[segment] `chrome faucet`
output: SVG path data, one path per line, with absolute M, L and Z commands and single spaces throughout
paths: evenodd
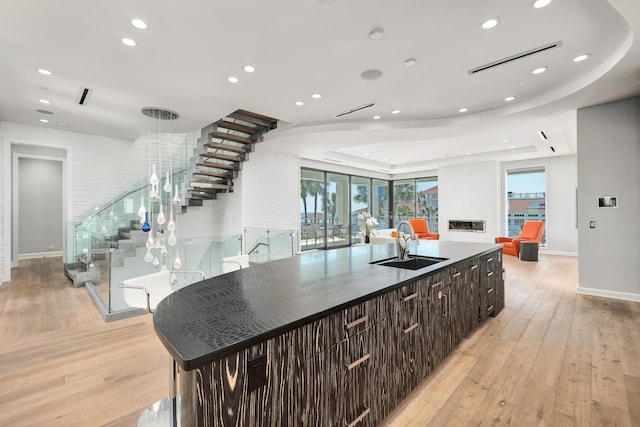
M 408 240 L 410 239 L 415 240 L 418 246 L 420 241 L 416 238 L 415 233 L 411 225 L 408 221 L 401 221 L 398 225 L 396 235 L 396 244 L 398 256 L 398 261 L 403 262 L 409 260 L 409 253 Z M 404 223 L 406 225 L 410 228 L 410 233 L 409 237 L 404 233 L 400 231 L 401 227 Z

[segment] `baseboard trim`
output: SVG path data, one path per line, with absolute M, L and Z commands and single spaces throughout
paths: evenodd
M 44 252 L 36 253 L 20 254 L 18 258 L 19 260 L 34 259 L 38 258 L 55 257 L 60 257 L 63 255 L 63 251 L 57 251 L 53 252 Z
M 571 256 L 575 257 L 579 256 L 577 252 L 559 251 L 548 250 L 544 249 L 540 249 L 540 254 L 550 255 L 567 256 Z
M 581 287 L 579 284 L 576 292 L 579 294 L 609 298 L 629 301 L 636 302 L 640 302 L 640 294 L 636 294 L 624 292 L 605 290 L 601 289 L 589 288 Z

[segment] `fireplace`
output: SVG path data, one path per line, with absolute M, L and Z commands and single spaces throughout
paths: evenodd
M 482 220 L 448 220 L 448 231 L 474 232 L 486 232 L 486 221 Z

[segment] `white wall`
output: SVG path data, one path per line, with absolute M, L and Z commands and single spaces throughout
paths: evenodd
M 12 194 L 11 185 L 11 147 L 15 145 L 48 147 L 66 151 L 67 166 L 65 173 L 67 199 L 66 204 L 66 222 L 96 206 L 101 205 L 127 187 L 140 179 L 141 157 L 135 154 L 136 149 L 131 141 L 70 132 L 62 130 L 31 126 L 8 122 L 0 122 L 0 137 L 2 137 L 2 161 L 0 165 L 0 174 L 3 178 L 3 191 L 0 197 L 0 203 L 3 207 L 3 214 L 0 239 L 3 243 L 0 281 L 10 280 L 11 251 L 11 230 L 10 211 Z
M 502 162 L 501 167 L 500 223 L 499 234 L 505 235 L 507 229 L 506 218 L 507 204 L 506 195 L 506 171 L 521 168 L 544 167 L 546 172 L 546 241 L 547 247 L 541 251 L 549 254 L 568 255 L 577 256 L 578 250 L 578 232 L 576 224 L 577 155 L 557 156 L 522 161 Z
M 498 234 L 499 212 L 498 212 L 500 188 L 499 166 L 497 162 L 484 162 L 439 168 L 438 175 L 438 205 L 440 240 L 482 242 L 493 242 Z M 486 220 L 486 233 L 468 232 L 448 232 L 448 220 Z
M 640 301 L 640 204 L 640 96 L 626 100 L 580 109 L 577 116 L 579 204 L 579 283 L 578 292 L 588 294 Z M 618 196 L 618 208 L 598 208 L 597 199 L 603 196 Z M 596 229 L 589 228 L 589 221 L 596 221 Z

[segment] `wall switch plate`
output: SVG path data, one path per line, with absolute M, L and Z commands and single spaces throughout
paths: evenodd
M 248 380 L 249 382 L 248 386 L 249 392 L 256 390 L 266 385 L 266 371 L 267 359 L 266 354 L 255 357 L 255 358 L 247 361 Z
M 596 222 L 594 221 L 590 221 L 589 224 L 589 228 L 594 229 L 596 228 Z

